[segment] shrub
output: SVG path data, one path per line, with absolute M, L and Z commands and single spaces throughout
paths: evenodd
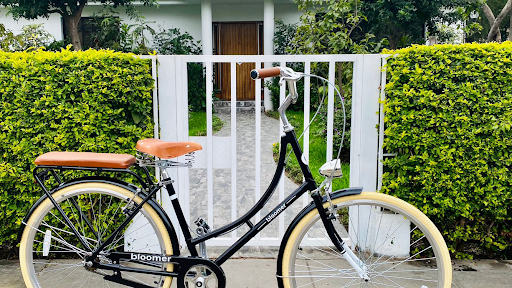
M 179 28 L 173 28 L 166 30 L 162 29 L 155 35 L 154 39 L 154 43 L 157 50 L 159 54 L 170 55 L 198 55 L 202 53 L 201 47 L 199 45 L 188 32 L 181 33 Z
M 64 50 L 60 52 L 35 51 L 10 53 L 0 52 L 0 159 L 0 245 L 8 247 L 14 244 L 21 221 L 34 202 L 43 194 L 40 188 L 35 184 L 32 176 L 33 162 L 38 155 L 51 151 L 82 151 L 124 153 L 133 154 L 136 141 L 141 138 L 151 137 L 153 132 L 152 111 L 152 97 L 153 81 L 151 74 L 151 61 L 138 59 L 131 54 L 116 53 L 112 51 L 96 51 L 92 50 L 76 52 Z
M 20 36 L 19 35 L 15 35 L 11 30 L 6 28 L 4 24 L 0 24 L 0 49 L 4 51 L 10 51 L 14 50 L 16 45 L 18 45 L 18 44 L 20 40 Z
M 35 50 L 52 45 L 55 41 L 54 37 L 48 32 L 43 28 L 43 24 L 36 24 L 24 25 L 20 34 L 16 35 L 10 30 L 6 28 L 3 24 L 0 24 L 0 49 L 7 52 L 12 51 L 23 51 L 31 49 Z
M 399 156 L 383 161 L 387 171 L 383 177 L 383 192 L 397 196 L 413 204 L 430 217 L 442 232 L 452 253 L 458 258 L 471 258 L 475 256 L 486 256 L 508 258 L 512 257 L 512 60 L 512 42 L 502 44 L 477 44 L 426 46 L 415 46 L 393 52 L 394 56 L 389 58 L 387 68 L 389 81 L 386 87 L 385 120 L 386 125 L 384 147 L 389 152 L 396 152 Z
M 167 55 L 198 55 L 202 53 L 202 51 L 198 40 L 197 43 L 188 32 L 180 32 L 180 28 L 166 29 L 161 29 L 155 36 L 155 40 L 154 42 L 156 51 L 160 54 Z M 188 63 L 187 67 L 188 75 L 188 98 L 190 110 L 195 112 L 206 111 L 206 91 L 205 70 L 202 63 Z
M 30 49 L 38 49 L 42 47 L 46 47 L 55 41 L 54 37 L 48 32 L 43 28 L 43 24 L 33 24 L 29 25 L 25 25 L 22 27 L 22 31 L 19 35 L 19 41 L 15 47 L 15 51 L 24 51 Z

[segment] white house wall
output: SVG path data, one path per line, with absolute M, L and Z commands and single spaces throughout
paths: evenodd
M 275 7 L 275 18 L 283 20 L 284 23 L 289 24 L 298 23 L 302 14 L 302 12 L 298 11 L 297 5 L 293 4 L 276 4 Z
M 160 26 L 165 29 L 174 28 L 178 28 L 183 32 L 187 32 L 196 40 L 201 40 L 201 12 L 200 5 L 161 5 L 158 9 L 154 7 L 146 7 L 140 6 L 136 8 L 145 16 L 147 21 L 154 21 L 155 23 L 150 24 L 157 32 Z M 263 3 L 249 4 L 232 5 L 222 4 L 212 5 L 212 16 L 214 22 L 251 21 L 263 21 Z M 15 33 L 20 33 L 21 29 L 24 25 L 30 24 L 43 23 L 45 29 L 54 36 L 56 40 L 62 40 L 63 36 L 61 16 L 57 14 L 52 14 L 48 19 L 44 18 L 40 18 L 36 20 L 27 20 L 22 18 L 18 21 L 14 21 L 11 15 L 7 15 L 8 9 L 4 8 L 0 8 L 0 23 Z M 286 23 L 297 23 L 301 14 L 297 9 L 297 6 L 293 4 L 275 4 L 275 18 L 281 19 Z M 82 14 L 83 17 L 90 17 L 101 9 L 101 6 L 86 6 Z M 120 16 L 124 22 L 130 24 L 135 23 L 124 12 L 124 8 L 120 8 Z
M 220 22 L 227 21 L 225 22 L 236 21 L 263 21 L 263 4 L 258 4 L 254 5 L 212 5 L 212 16 L 214 22 Z
M 214 22 L 247 21 L 263 21 L 263 4 L 230 5 L 222 4 L 220 5 L 212 5 L 213 20 Z M 301 14 L 298 10 L 296 5 L 292 4 L 275 4 L 275 18 L 278 18 L 289 24 L 298 22 Z

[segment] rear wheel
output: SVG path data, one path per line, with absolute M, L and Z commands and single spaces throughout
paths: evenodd
M 25 224 L 20 244 L 20 264 L 26 287 L 126 287 L 119 284 L 105 280 L 103 276 L 114 275 L 113 271 L 88 267 L 84 260 L 87 252 L 99 247 L 124 220 L 127 216 L 122 212 L 131 198 L 137 204 L 143 200 L 127 189 L 115 185 L 100 183 L 85 183 L 68 186 L 55 192 L 52 196 L 65 213 L 84 241 L 85 245 L 74 235 L 62 216 L 49 199 L 42 201 L 36 208 Z M 112 252 L 154 253 L 172 255 L 173 251 L 169 235 L 166 228 L 158 214 L 147 202 L 133 219 L 128 227 L 116 236 L 115 240 L 100 253 L 97 261 L 104 263 L 112 263 L 106 255 Z M 170 287 L 172 278 L 146 274 L 121 272 L 123 279 L 154 287 Z M 161 271 L 172 271 L 172 264 L 154 262 L 144 265 L 127 260 L 119 263 L 124 266 Z
M 353 252 L 363 263 L 362 267 L 370 279 L 366 282 L 334 247 L 327 234 L 316 208 L 311 209 L 298 216 L 283 239 L 278 261 L 278 287 L 294 288 L 303 287 L 413 287 L 429 288 L 433 287 L 446 288 L 451 286 L 451 263 L 449 253 L 443 238 L 435 226 L 426 216 L 413 206 L 395 197 L 375 192 L 364 192 L 359 195 L 340 197 L 332 200 L 336 206 L 336 220 L 334 220 L 334 227 Z M 329 207 L 326 202 L 323 207 Z

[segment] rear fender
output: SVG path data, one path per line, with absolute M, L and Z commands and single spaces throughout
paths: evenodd
M 88 177 L 76 178 L 61 184 L 57 187 L 51 190 L 50 193 L 52 194 L 59 190 L 72 185 L 86 183 L 100 183 L 109 184 L 121 187 L 135 193 L 138 187 L 134 185 L 114 178 L 98 176 L 90 176 Z M 180 251 L 178 239 L 174 228 L 168 216 L 160 205 L 153 199 L 148 199 L 147 204 L 151 206 L 160 217 L 168 232 L 172 245 L 174 255 L 178 256 Z M 19 243 L 25 226 L 23 223 L 26 223 L 35 210 L 48 196 L 45 194 L 36 201 L 24 218 L 18 232 L 17 242 Z M 142 198 L 148 195 L 144 192 L 139 192 Z

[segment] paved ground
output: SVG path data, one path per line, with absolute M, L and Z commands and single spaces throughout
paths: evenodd
M 512 286 L 512 261 L 482 260 L 474 261 L 456 261 L 454 264 L 454 279 L 452 287 L 457 288 L 482 288 L 486 287 L 499 288 L 508 288 Z M 222 267 L 226 273 L 228 288 L 264 288 L 277 287 L 275 275 L 276 267 L 276 259 L 233 259 L 226 262 Z M 0 287 L 5 288 L 17 288 L 26 287 L 23 283 L 18 263 L 18 261 L 0 260 Z M 68 282 L 58 287 L 71 287 Z
M 237 215 L 241 216 L 246 212 L 256 203 L 255 192 L 255 113 L 237 113 Z M 273 143 L 279 142 L 279 121 L 269 117 L 262 113 L 261 120 L 262 131 L 261 136 L 261 187 L 260 196 L 264 193 L 274 174 L 276 165 L 273 159 L 271 147 Z M 231 169 L 214 169 L 214 222 L 209 225 L 218 228 L 231 222 Z M 206 169 L 190 169 L 190 208 L 192 221 L 200 217 L 207 219 L 207 184 Z M 231 114 L 215 114 L 225 122 L 223 128 L 214 135 L 216 136 L 231 136 Z M 285 227 L 302 208 L 302 201 L 298 201 L 285 212 Z M 278 237 L 278 222 L 276 221 L 262 231 L 262 237 Z M 278 190 L 276 192 L 262 211 L 262 216 L 267 213 L 279 203 Z M 297 185 L 285 177 L 285 196 L 296 189 Z M 239 231 L 239 236 L 248 230 L 243 226 Z M 213 153 L 221 153 L 219 150 Z

